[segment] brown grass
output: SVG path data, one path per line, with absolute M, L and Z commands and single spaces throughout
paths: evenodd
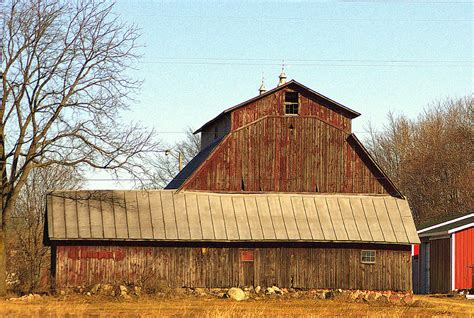
M 228 299 L 204 298 L 196 298 L 192 297 L 175 299 L 146 297 L 125 301 L 93 297 L 77 296 L 63 296 L 59 297 L 46 297 L 36 302 L 29 303 L 0 300 L 0 317 L 152 317 L 251 317 L 258 316 L 281 317 L 332 317 L 336 316 L 343 317 L 352 316 L 363 317 L 474 317 L 474 302 L 459 298 L 417 296 L 414 304 L 410 306 L 366 303 L 352 303 L 334 300 L 289 299 L 251 300 L 239 302 Z

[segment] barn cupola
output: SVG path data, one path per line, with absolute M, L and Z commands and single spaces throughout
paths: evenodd
M 262 75 L 262 80 L 261 85 L 259 89 L 259 95 L 261 95 L 267 91 L 267 90 L 264 83 L 264 78 Z
M 284 68 L 284 63 L 282 66 L 282 71 L 280 75 L 279 76 L 279 81 L 278 86 L 280 86 L 286 83 L 286 78 L 287 78 Z

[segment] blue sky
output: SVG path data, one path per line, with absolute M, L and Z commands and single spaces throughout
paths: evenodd
M 257 95 L 263 71 L 267 88 L 275 87 L 281 67 L 281 60 L 285 60 L 288 78 L 293 79 L 361 113 L 360 117 L 354 121 L 353 129 L 363 139 L 364 128 L 370 120 L 377 128 L 382 126 L 389 111 L 416 117 L 428 103 L 447 97 L 464 96 L 473 92 L 473 35 L 474 3 L 470 1 L 296 1 L 286 2 L 232 1 L 142 1 L 118 0 L 115 10 L 124 20 L 136 24 L 142 29 L 143 59 L 134 75 L 145 80 L 137 103 L 132 106 L 129 118 L 141 121 L 146 125 L 155 128 L 162 140 L 173 142 L 183 137 L 182 131 L 187 127 L 197 128 L 223 110 Z
M 125 20 L 136 24 L 142 29 L 143 59 L 135 76 L 145 80 L 137 104 L 132 107 L 133 118 L 155 128 L 165 140 L 179 139 L 182 134 L 174 134 L 189 126 L 196 128 L 226 108 L 256 95 L 263 72 L 266 78 L 267 89 L 276 86 L 281 60 L 286 60 L 288 78 L 293 78 L 309 87 L 362 113 L 354 122 L 354 132 L 362 131 L 369 120 L 378 125 L 382 124 L 389 110 L 415 117 L 429 102 L 449 96 L 462 96 L 473 92 L 473 35 L 474 3 L 467 1 L 372 1 L 269 2 L 245 1 L 240 2 L 196 1 L 139 1 L 119 0 L 115 11 Z

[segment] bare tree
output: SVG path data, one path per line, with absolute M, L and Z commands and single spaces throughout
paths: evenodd
M 474 207 L 473 185 L 472 180 L 474 173 L 474 99 L 470 97 L 456 99 L 447 99 L 435 104 L 428 108 L 415 120 L 408 119 L 404 116 L 396 116 L 390 112 L 388 116 L 388 123 L 380 134 L 369 127 L 370 134 L 369 148 L 380 164 L 407 197 L 413 209 L 416 222 L 421 224 L 437 218 L 472 211 Z
M 127 109 L 127 104 L 141 83 L 126 75 L 138 57 L 136 52 L 139 33 L 136 27 L 124 23 L 112 13 L 113 4 L 107 1 L 25 0 L 9 0 L 4 6 L 3 16 L 5 27 L 2 52 L 3 56 L 2 95 L 0 110 L 0 162 L 2 193 L 2 213 L 0 243 L 0 295 L 5 294 L 5 243 L 7 236 L 8 225 L 17 200 L 31 173 L 36 169 L 59 165 L 74 167 L 90 167 L 117 171 L 122 170 L 139 177 L 141 166 L 139 162 L 156 147 L 152 139 L 153 131 L 148 131 L 136 124 L 126 125 L 120 121 L 121 112 Z
M 71 167 L 56 165 L 32 170 L 27 181 L 19 193 L 12 218 L 11 229 L 10 233 L 14 234 L 10 240 L 10 244 L 8 262 L 9 273 L 15 273 L 19 284 L 17 287 L 21 292 L 31 292 L 37 289 L 41 279 L 48 276 L 49 254 L 49 248 L 43 245 L 44 225 L 45 220 L 46 198 L 47 192 L 52 189 L 76 189 L 81 186 L 83 182 L 83 178 L 80 173 Z
M 177 154 L 181 154 L 184 166 L 189 163 L 200 150 L 200 136 L 197 134 L 193 134 L 193 130 L 191 128 L 187 128 L 185 132 L 185 136 L 184 140 L 178 142 L 174 145 L 164 145 L 164 150 L 159 153 L 152 164 L 151 181 L 145 186 L 148 188 L 153 188 L 157 189 L 165 187 L 179 172 L 179 164 Z M 170 152 L 166 152 L 169 148 Z

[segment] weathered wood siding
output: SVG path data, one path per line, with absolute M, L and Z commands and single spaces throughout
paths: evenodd
M 361 248 L 313 247 L 251 247 L 247 248 L 229 247 L 175 247 L 143 246 L 57 246 L 56 283 L 58 287 L 85 285 L 101 282 L 138 282 L 151 279 L 171 287 L 224 287 L 253 285 L 270 286 L 274 284 L 283 287 L 308 288 L 331 288 L 385 290 L 411 290 L 411 260 L 409 248 L 388 249 L 376 248 L 376 264 L 362 264 L 360 258 Z M 253 251 L 253 262 L 242 258 L 241 251 Z
M 396 194 L 382 183 L 383 176 L 373 168 L 373 163 L 365 158 L 360 148 L 352 141 L 348 133 L 316 117 L 299 115 L 301 116 L 267 116 L 259 119 L 230 133 L 210 157 L 183 186 L 184 189 L 221 191 L 259 191 L 349 193 Z
M 230 120 L 231 114 L 224 116 L 219 120 L 213 123 L 209 124 L 206 128 L 202 130 L 201 135 L 201 142 L 200 147 L 201 151 L 216 139 L 224 136 L 229 133 L 231 124 Z
M 266 116 L 284 116 L 284 98 L 286 90 L 281 90 L 233 111 L 232 114 L 232 122 L 231 129 L 233 131 Z M 341 111 L 337 111 L 326 101 L 309 96 L 309 93 L 295 85 L 289 88 L 299 93 L 299 116 L 309 116 L 317 118 L 330 124 L 346 132 L 351 132 L 351 119 L 342 113 Z
M 430 283 L 430 293 L 448 293 L 451 289 L 451 267 L 450 263 L 451 251 L 451 247 L 450 238 L 431 240 L 430 243 L 430 277 L 429 275 Z

